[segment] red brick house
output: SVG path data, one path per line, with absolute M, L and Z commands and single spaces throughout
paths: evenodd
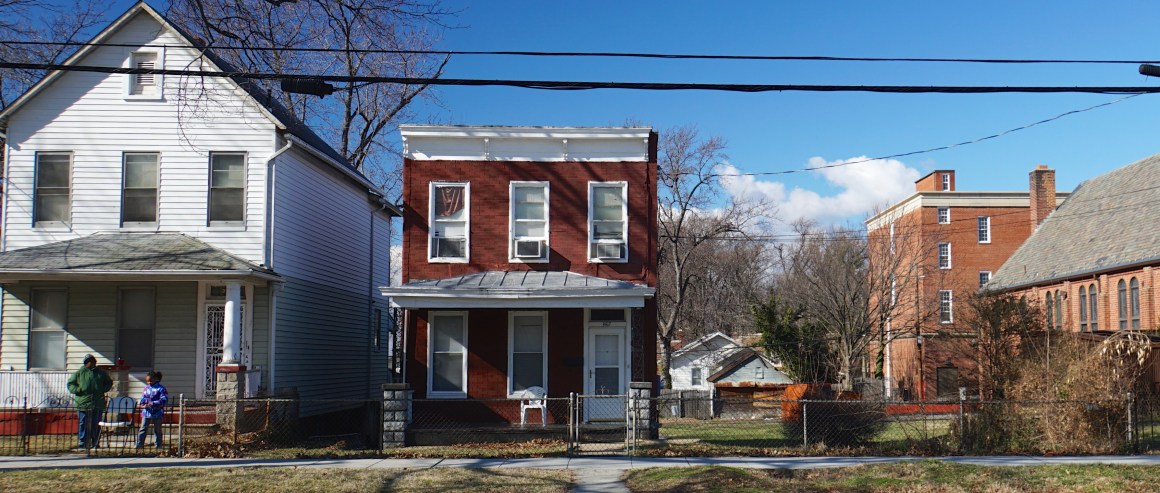
M 1160 326 L 1160 291 L 1153 289 L 1160 280 L 1160 185 L 1160 157 L 1160 153 L 1083 182 L 1055 211 L 1050 214 L 1027 240 L 998 270 L 988 289 L 1026 296 L 1044 309 L 1046 322 L 1050 329 L 1083 332 L 1098 340 L 1114 331 L 1133 330 L 1154 331 Z M 1150 369 L 1142 382 L 1153 389 L 1160 380 L 1160 352 L 1152 351 Z
M 975 368 L 968 355 L 972 334 L 955 324 L 966 296 L 980 289 L 1028 237 L 1036 226 L 1067 194 L 1055 194 L 1054 171 L 1042 166 L 1031 172 L 1031 192 L 977 192 L 956 190 L 954 170 L 936 170 L 917 181 L 914 194 L 866 220 L 871 251 L 889 252 L 872 258 L 888 265 L 876 268 L 896 270 L 890 296 L 895 302 L 887 324 L 885 339 L 893 341 L 882 350 L 882 367 L 888 397 L 906 400 L 933 400 L 958 397 L 958 386 L 969 385 Z
M 414 391 L 417 412 L 438 399 L 458 401 L 517 398 L 529 387 L 543 387 L 550 397 L 627 394 L 629 382 L 656 382 L 656 363 L 657 135 L 648 128 L 589 128 L 402 125 L 404 148 L 402 286 L 381 289 L 395 307 L 402 308 L 404 379 Z M 473 408 L 473 421 L 519 421 L 503 402 Z M 586 409 L 586 419 L 624 419 L 623 405 Z M 559 422 L 567 418 L 554 409 L 549 419 Z

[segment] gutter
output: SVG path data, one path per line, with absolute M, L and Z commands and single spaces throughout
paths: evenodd
M 1097 275 L 1121 270 L 1125 270 L 1160 263 L 1160 256 L 1149 257 L 1149 258 L 1101 267 L 1059 275 L 1048 278 L 996 287 L 988 290 L 987 291 L 1000 293 L 1022 289 L 1031 288 L 1049 284 L 1055 284 L 1059 282 L 1077 278 L 1085 278 Z
M 223 277 L 254 277 L 269 281 L 281 282 L 282 278 L 276 274 L 250 270 L 217 270 L 213 271 L 163 270 L 141 271 L 107 270 L 85 270 L 81 271 L 70 269 L 9 269 L 0 271 L 0 280 L 30 280 L 50 277 L 57 278 L 78 278 L 99 276 L 142 277 L 150 278 L 157 277 L 167 277 L 190 278 L 204 277 L 208 279 L 215 279 Z
M 275 199 L 274 194 L 275 167 L 276 159 L 284 153 L 288 151 L 293 145 L 293 141 L 288 139 L 286 145 L 273 153 L 266 161 L 266 201 L 264 246 L 263 250 L 264 256 L 264 264 L 268 269 L 273 269 L 273 244 L 272 237 L 274 233 L 273 216 L 274 203 Z

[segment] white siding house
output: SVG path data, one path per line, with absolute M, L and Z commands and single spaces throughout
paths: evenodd
M 737 341 L 720 332 L 714 332 L 689 343 L 673 353 L 671 371 L 673 381 L 671 386 L 675 390 L 711 390 L 714 385 L 707 378 L 717 371 L 719 363 L 742 348 Z
M 224 77 L 143 76 L 62 70 L 53 72 L 0 114 L 0 127 L 6 136 L 0 260 L 0 378 L 19 379 L 21 373 L 75 370 L 87 352 L 129 376 L 129 392 L 139 391 L 144 371 L 162 370 L 171 394 L 213 397 L 219 371 L 241 371 L 247 374 L 247 394 L 295 392 L 305 400 L 369 398 L 388 380 L 389 334 L 385 303 L 376 288 L 390 283 L 390 220 L 400 212 L 375 191 L 374 185 L 277 103 L 267 101 L 247 84 Z M 138 3 L 110 25 L 88 45 L 67 61 L 66 65 L 220 71 L 229 67 L 195 45 L 147 4 Z M 300 411 L 308 415 L 325 409 L 304 403 Z

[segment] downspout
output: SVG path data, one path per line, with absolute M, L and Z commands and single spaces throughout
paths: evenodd
M 0 140 L 3 140 L 5 149 L 4 150 L 3 175 L 0 178 L 3 182 L 0 185 L 0 193 L 2 196 L 3 203 L 0 207 L 0 224 L 4 224 L 0 229 L 0 252 L 6 251 L 6 243 L 8 227 L 7 226 L 7 219 L 9 188 L 9 183 L 7 179 L 9 175 L 9 167 L 11 152 L 11 148 L 8 144 L 7 132 L 0 132 Z
M 293 146 L 293 142 L 287 138 L 285 145 L 273 153 L 266 161 L 266 202 L 264 250 L 264 266 L 273 272 L 273 241 L 274 227 L 273 223 L 275 170 L 276 159 L 286 152 Z M 271 285 L 269 292 L 268 339 L 268 389 L 272 393 L 276 390 L 275 365 L 277 298 L 282 287 L 281 283 Z
M 367 318 L 369 322 L 368 329 L 368 344 L 366 344 L 366 389 L 368 397 L 374 394 L 371 387 L 372 375 L 372 351 L 371 344 L 373 337 L 372 333 L 377 322 L 374 317 L 375 307 L 374 299 L 375 292 L 374 283 L 376 251 L 375 230 L 375 223 L 376 215 L 386 210 L 388 206 L 385 198 L 379 197 L 380 206 L 379 210 L 373 210 L 370 215 L 370 229 L 369 246 L 370 253 L 368 279 L 368 311 Z M 381 348 L 382 340 L 380 331 L 378 342 Z

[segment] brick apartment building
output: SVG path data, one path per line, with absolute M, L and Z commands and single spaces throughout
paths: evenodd
M 987 192 L 957 191 L 954 170 L 936 170 L 917 181 L 915 193 L 868 219 L 866 223 L 872 250 L 889 251 L 874 268 L 892 270 L 891 297 L 894 301 L 884 339 L 892 341 L 882 350 L 882 366 L 888 397 L 907 400 L 936 400 L 942 398 L 957 398 L 959 386 L 972 386 L 973 364 L 967 356 L 972 335 L 955 324 L 964 309 L 961 302 L 980 289 L 1031 234 L 1035 228 L 1068 194 L 1055 192 L 1054 171 L 1041 166 L 1030 172 L 1030 189 L 1026 192 Z
M 402 286 L 382 288 L 394 307 L 404 308 L 404 379 L 415 391 L 417 413 L 445 412 L 448 418 L 481 422 L 518 421 L 515 410 L 503 402 L 533 387 L 545 388 L 549 397 L 567 397 L 570 392 L 587 395 L 625 395 L 631 382 L 656 382 L 657 152 L 657 134 L 646 128 L 479 127 L 404 125 Z M 624 400 L 604 407 L 586 406 L 584 419 L 624 419 Z M 547 421 L 565 422 L 567 409 L 552 409 Z

